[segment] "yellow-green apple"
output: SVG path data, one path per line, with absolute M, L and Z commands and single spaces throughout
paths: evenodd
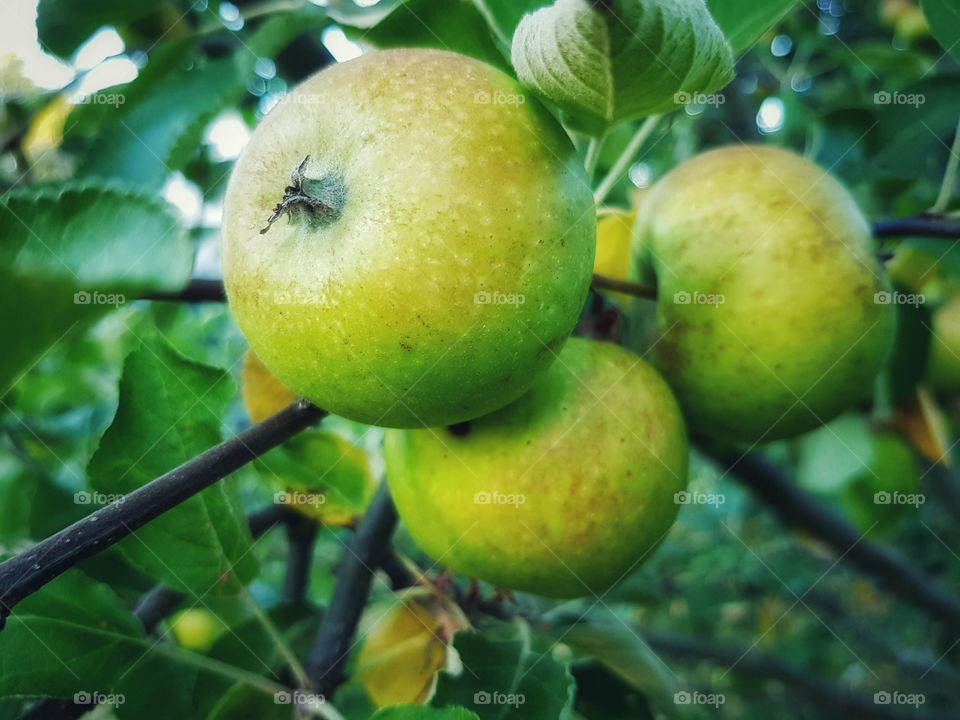
M 588 290 L 595 245 L 595 216 L 592 195 L 569 139 L 554 118 L 506 74 L 479 61 L 453 53 L 421 48 L 375 52 L 319 72 L 294 89 L 259 125 L 233 171 L 226 193 L 222 251 L 225 285 L 233 314 L 256 354 L 286 387 L 329 411 L 364 423 L 403 427 L 456 423 L 486 414 L 518 398 L 549 365 L 574 327 Z
M 633 353 L 614 345 L 576 338 L 569 341 L 556 361 L 520 399 L 495 413 L 455 427 L 386 431 L 385 449 L 388 481 L 401 518 L 414 540 L 437 562 L 499 586 L 555 597 L 571 597 L 602 592 L 628 574 L 658 545 L 674 522 L 678 508 L 676 498 L 686 485 L 688 448 L 682 416 L 671 391 L 659 374 Z
M 850 193 L 826 171 L 796 154 L 768 146 L 735 146 L 705 152 L 681 164 L 656 184 L 644 201 L 638 234 L 657 279 L 660 338 L 656 346 L 657 363 L 680 399 L 692 432 L 731 441 L 758 442 L 793 436 L 821 424 L 868 396 L 891 343 L 894 315 L 882 270 L 875 258 L 869 226 Z

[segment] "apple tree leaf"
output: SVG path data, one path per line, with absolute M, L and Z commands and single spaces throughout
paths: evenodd
M 84 327 L 111 310 L 147 291 L 175 290 L 187 282 L 192 264 L 192 250 L 169 206 L 154 197 L 109 185 L 96 187 L 87 184 L 71 183 L 57 187 L 17 190 L 0 198 L 0 331 L 10 340 L 0 358 L 0 395 L 42 355 L 74 329 Z
M 767 0 L 761 3 L 754 0 L 706 0 L 711 14 L 726 36 L 735 54 L 739 55 L 747 50 L 765 33 L 773 27 L 798 4 L 799 0 Z
M 156 71 L 150 72 L 154 59 L 153 54 L 143 76 L 131 82 L 129 96 L 126 86 L 108 88 L 89 99 L 84 107 L 95 106 L 100 124 L 92 129 L 96 140 L 87 152 L 81 170 L 84 174 L 121 180 L 152 189 L 160 188 L 170 173 L 182 169 L 195 154 L 206 125 L 222 110 L 236 104 L 244 92 L 258 60 L 275 56 L 291 39 L 305 30 L 319 25 L 325 16 L 319 8 L 309 5 L 302 12 L 278 15 L 268 19 L 240 45 L 232 56 L 214 61 L 197 57 L 182 43 L 156 51 Z M 80 116 L 78 123 L 89 119 Z
M 520 21 L 525 15 L 549 4 L 551 0 L 474 0 L 477 7 L 486 18 L 497 38 L 509 52 L 515 30 Z
M 495 43 L 484 17 L 470 0 L 447 0 L 441 4 L 434 0 L 404 0 L 388 4 L 383 10 L 377 5 L 364 11 L 331 8 L 330 15 L 342 25 L 349 36 L 360 42 L 367 43 L 379 48 L 417 47 L 437 48 L 461 53 L 509 71 L 509 64 Z
M 931 33 L 943 47 L 956 59 L 960 62 L 960 6 L 953 0 L 921 0 L 921 6 L 929 24 Z
M 372 716 L 371 720 L 479 720 L 478 715 L 462 707 L 433 708 L 414 705 L 398 705 L 382 709 Z
M 464 631 L 455 634 L 454 647 L 464 667 L 457 676 L 447 672 L 440 673 L 432 704 L 436 707 L 462 706 L 474 712 L 482 720 L 518 720 L 567 718 L 572 710 L 575 684 L 567 666 L 534 648 L 530 628 L 524 621 L 518 620 L 511 623 L 492 623 L 480 633 Z
M 221 421 L 227 404 L 234 394 L 234 384 L 227 373 L 183 358 L 158 337 L 145 340 L 128 356 L 121 379 L 118 409 L 111 425 L 104 434 L 87 470 L 91 486 L 102 494 L 123 496 L 221 442 Z M 235 593 L 257 574 L 257 563 L 250 551 L 251 539 L 233 482 L 227 478 L 177 506 L 118 544 L 129 561 L 152 577 L 174 587 L 202 597 L 209 592 Z
M 520 81 L 568 113 L 573 124 L 596 135 L 615 124 L 673 109 L 687 103 L 691 94 L 717 92 L 733 78 L 733 55 L 729 44 L 701 0 L 559 0 L 523 18 L 513 36 L 512 61 Z
M 162 4 L 164 0 L 40 0 L 37 15 L 37 31 L 40 42 L 46 49 L 62 57 L 68 57 L 88 38 L 101 27 L 109 25 L 120 26 L 144 16 Z
M 116 679 L 148 648 L 142 627 L 109 588 L 74 570 L 61 575 L 39 591 L 20 602 L 10 616 L 3 631 L 3 650 L 0 654 L 0 696 L 41 696 L 72 697 L 74 693 L 102 691 L 112 688 Z
M 667 667 L 641 638 L 620 624 L 582 622 L 559 630 L 558 639 L 577 653 L 592 658 L 612 672 L 628 685 L 643 693 L 650 703 L 667 715 L 674 707 L 672 694 L 676 681 Z

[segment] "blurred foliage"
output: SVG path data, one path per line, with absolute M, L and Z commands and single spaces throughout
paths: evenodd
M 224 306 L 152 303 L 135 298 L 180 287 L 189 276 L 217 277 L 222 194 L 236 153 L 217 133 L 255 126 L 296 82 L 354 48 L 426 46 L 455 49 L 510 71 L 511 39 L 524 13 L 547 5 L 546 0 L 382 0 L 379 4 L 160 0 L 40 0 L 37 24 L 41 46 L 69 67 L 73 79 L 55 91 L 33 86 L 16 56 L 0 56 L 0 309 L 5 344 L 0 363 L 0 555 L 13 554 L 89 513 L 111 494 L 129 491 L 249 424 L 236 388 L 246 345 Z M 378 615 L 364 621 L 368 652 L 335 701 L 348 720 L 708 717 L 714 708 L 677 703 L 674 692 L 723 693 L 723 717 L 840 718 L 840 712 L 800 700 L 796 689 L 708 662 L 659 657 L 644 643 L 642 629 L 654 629 L 780 657 L 797 667 L 865 694 L 894 689 L 925 694 L 925 708 L 960 708 L 956 638 L 849 570 L 814 538 L 793 534 L 710 462 L 696 455 L 690 492 L 703 500 L 684 507 L 676 526 L 651 560 L 606 596 L 557 604 L 521 594 L 513 599 L 526 620 L 486 621 L 457 635 L 445 651 L 436 606 L 428 605 L 425 626 L 386 627 L 406 637 L 392 655 L 370 640 Z M 304 658 L 330 595 L 350 523 L 362 512 L 382 474 L 381 431 L 334 418 L 176 509 L 111 550 L 82 564 L 18 606 L 0 640 L 0 717 L 15 717 L 38 697 L 100 692 L 124 697 L 101 718 L 290 718 L 292 711 L 249 680 L 289 681 L 270 626 Z M 693 102 L 667 115 L 605 201 L 625 217 L 643 190 L 679 162 L 708 147 L 739 141 L 783 145 L 801 151 L 846 181 L 869 216 L 880 219 L 924 212 L 938 197 L 960 112 L 960 15 L 953 0 L 710 1 L 708 5 L 736 54 L 736 78 L 709 102 Z M 949 241 L 909 238 L 884 245 L 897 288 L 924 296 L 924 304 L 902 305 L 897 345 L 875 401 L 795 441 L 777 443 L 766 450 L 804 487 L 851 518 L 869 539 L 890 543 L 950 588 L 960 587 L 958 478 L 950 461 L 960 415 L 960 317 L 960 251 Z M 244 515 L 272 503 L 278 490 L 320 488 L 332 498 L 317 540 L 308 601 L 291 605 L 280 600 L 287 550 L 282 533 L 251 539 Z M 188 592 L 179 611 L 208 610 L 226 627 L 212 643 L 189 648 L 169 621 L 149 635 L 131 612 L 140 596 L 158 581 Z M 90 91 L 97 70 L 77 61 L 92 36 L 105 26 L 115 29 L 135 79 Z M 416 679 L 418 699 L 426 673 L 436 685 L 428 706 L 376 709 L 374 702 L 395 690 L 391 658 Z M 609 129 L 597 149 L 596 178 L 608 174 L 640 124 L 632 120 Z M 439 590 L 470 585 L 429 565 L 401 530 L 396 541 L 401 555 L 421 563 Z M 612 238 L 599 270 L 624 276 L 622 239 Z M 376 582 L 368 610 L 399 607 L 393 592 Z M 477 703 L 476 695 L 494 691 L 525 698 L 523 705 Z M 268 610 L 267 623 L 250 610 L 249 595 Z M 924 498 L 913 503 L 876 501 L 894 494 Z M 643 337 L 643 312 L 630 337 Z

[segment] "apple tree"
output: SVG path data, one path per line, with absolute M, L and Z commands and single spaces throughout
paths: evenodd
M 608 720 L 676 718 L 953 718 L 960 709 L 960 480 L 953 465 L 960 417 L 960 11 L 953 0 L 271 0 L 12 0 L 2 10 L 0 73 L 0 331 L 0 718 L 436 720 Z

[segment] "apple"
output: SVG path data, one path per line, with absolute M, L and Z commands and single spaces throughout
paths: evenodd
M 960 296 L 955 296 L 934 311 L 925 380 L 932 389 L 945 392 L 957 392 L 960 388 Z
M 232 313 L 255 352 L 284 385 L 328 411 L 364 423 L 409 428 L 457 423 L 491 412 L 519 397 L 550 364 L 574 327 L 586 297 L 593 263 L 596 221 L 592 195 L 571 142 L 554 118 L 506 74 L 477 60 L 448 52 L 420 48 L 376 52 L 324 70 L 297 86 L 259 125 L 236 165 L 226 192 L 222 247 L 224 279 Z
M 794 436 L 819 425 L 868 396 L 891 345 L 894 315 L 885 279 L 874 254 L 869 225 L 848 191 L 822 168 L 790 152 L 770 147 L 737 146 L 708 151 L 683 163 L 658 182 L 643 202 L 639 234 L 657 278 L 660 338 L 655 347 L 657 363 L 678 396 L 692 432 L 719 439 L 753 443 Z
M 248 350 L 244 356 L 241 368 L 241 393 L 243 404 L 252 423 L 258 423 L 282 410 L 296 400 L 296 396 L 267 369 L 252 350 Z
M 388 482 L 399 513 L 413 540 L 437 562 L 495 585 L 555 597 L 572 597 L 603 592 L 639 565 L 661 541 L 677 517 L 676 494 L 686 486 L 688 445 L 681 412 L 668 386 L 653 368 L 620 346 L 576 338 L 569 341 L 556 361 L 521 398 L 505 408 L 469 423 L 449 428 L 386 431 L 385 452 Z
M 210 649 L 216 640 L 226 629 L 224 623 L 209 610 L 201 608 L 191 608 L 179 612 L 171 620 L 170 628 L 174 637 L 181 646 L 188 649 L 202 652 Z
M 615 210 L 602 215 L 597 222 L 597 235 L 594 273 L 617 280 L 632 280 L 631 243 L 631 230 L 636 218 L 636 212 Z M 615 291 L 608 293 L 621 304 L 633 302 L 631 296 Z

